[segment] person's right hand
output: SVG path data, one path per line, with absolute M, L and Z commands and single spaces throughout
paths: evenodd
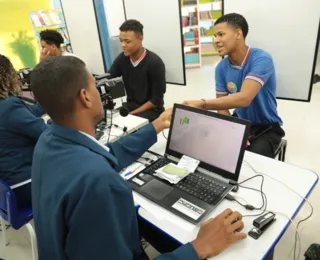
M 238 212 L 234 212 L 229 208 L 215 218 L 209 220 L 201 225 L 200 230 L 196 239 L 192 243 L 200 259 L 204 259 L 210 257 L 218 255 L 232 244 L 238 241 L 246 238 L 246 234 L 241 232 L 244 226 L 242 219 L 242 215 Z
M 40 62 L 44 61 L 46 58 L 50 56 L 50 51 L 44 48 L 41 50 L 40 57 Z

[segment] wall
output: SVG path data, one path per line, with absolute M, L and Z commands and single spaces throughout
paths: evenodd
M 10 58 L 16 70 L 26 67 L 33 67 L 38 63 L 39 57 L 39 52 L 32 27 L 32 24 L 29 16 L 29 12 L 39 10 L 53 9 L 53 2 L 50 0 L 0 0 L 0 53 Z

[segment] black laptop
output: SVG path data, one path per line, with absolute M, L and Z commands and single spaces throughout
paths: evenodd
M 192 223 L 198 223 L 219 204 L 224 197 L 229 193 L 233 186 L 229 184 L 229 180 L 238 181 L 240 171 L 249 133 L 250 122 L 237 118 L 178 104 L 174 105 L 171 125 L 166 148 L 165 155 L 137 175 L 133 176 L 128 182 L 129 182 L 133 190 L 175 214 Z M 156 170 L 171 162 L 177 163 L 183 155 L 199 160 L 200 164 L 195 172 L 190 174 L 175 185 L 171 184 L 165 180 L 159 178 L 154 175 Z

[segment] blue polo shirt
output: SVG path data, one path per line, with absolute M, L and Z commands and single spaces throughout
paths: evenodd
M 274 64 L 271 55 L 263 50 L 255 48 L 249 48 L 246 56 L 241 66 L 232 65 L 227 57 L 220 62 L 216 68 L 215 78 L 216 82 L 216 91 L 217 95 L 226 95 L 240 92 L 242 85 L 245 80 L 254 80 L 261 84 L 261 88 L 256 96 L 251 103 L 249 107 L 243 108 L 236 108 L 235 111 L 239 118 L 245 119 L 251 121 L 252 124 L 267 124 L 278 123 L 282 126 L 282 121 L 277 112 L 276 89 L 276 78 Z

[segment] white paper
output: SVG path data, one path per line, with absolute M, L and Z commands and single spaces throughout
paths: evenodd
M 193 173 L 199 165 L 200 161 L 192 158 L 185 155 L 180 159 L 180 160 L 177 166 L 180 168 L 188 170 L 188 171 Z

